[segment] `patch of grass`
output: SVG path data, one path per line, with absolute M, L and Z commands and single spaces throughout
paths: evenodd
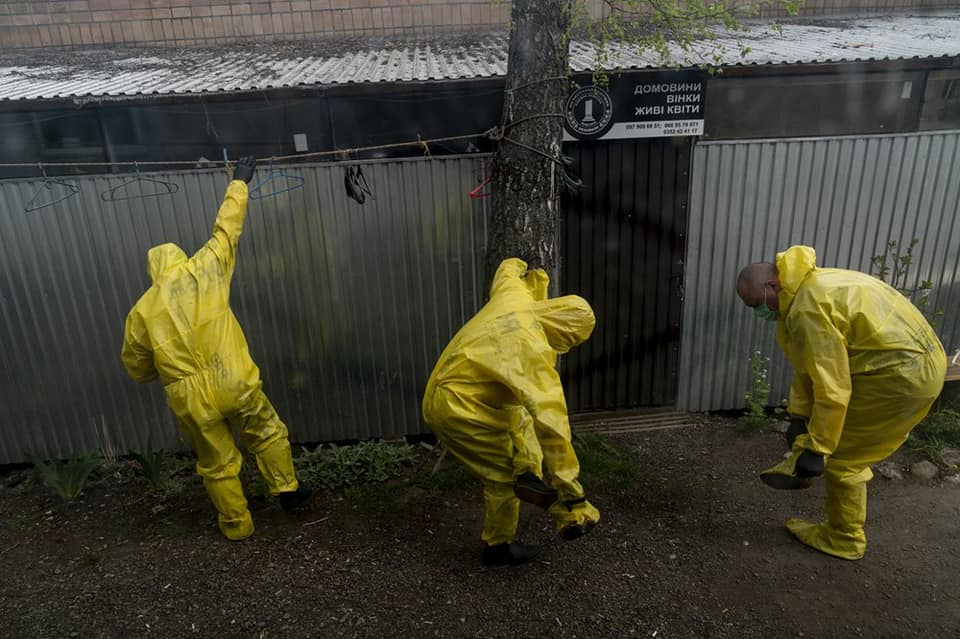
M 929 414 L 916 428 L 907 440 L 907 446 L 913 450 L 921 453 L 933 462 L 939 465 L 945 465 L 942 455 L 944 447 L 960 447 L 960 413 L 952 409 L 944 409 Z
M 950 409 L 944 409 L 939 411 L 931 413 L 919 424 L 914 433 L 926 439 L 934 439 L 938 441 L 944 446 L 960 447 L 960 412 Z
M 32 458 L 32 462 L 40 473 L 46 483 L 63 499 L 67 501 L 73 500 L 81 494 L 90 476 L 102 463 L 100 455 L 96 452 L 87 455 L 61 462 L 53 461 L 44 461 L 37 458 Z
M 369 513 L 395 513 L 401 510 L 406 500 L 399 499 L 410 485 L 397 485 L 393 483 L 378 483 L 376 484 L 361 484 L 348 487 L 345 492 L 346 501 L 354 509 Z
M 581 477 L 589 486 L 588 490 L 623 490 L 634 486 L 638 478 L 638 467 L 635 461 L 616 448 L 605 438 L 596 434 L 590 433 L 576 436 L 573 442 L 581 468 Z
M 181 521 L 174 517 L 167 517 L 162 520 L 163 527 L 158 530 L 165 536 L 173 538 L 183 537 L 190 533 L 190 529 Z
M 943 443 L 939 440 L 935 438 L 928 439 L 911 435 L 906 442 L 907 447 L 923 455 L 932 462 L 938 465 L 945 465 L 942 455 Z
M 312 451 L 304 448 L 302 455 L 295 460 L 299 475 L 304 482 L 313 486 L 336 489 L 370 483 L 380 483 L 399 476 L 405 466 L 412 464 L 417 458 L 415 449 L 408 445 L 398 445 L 369 441 L 352 446 L 321 445 Z
M 81 556 L 80 560 L 82 564 L 89 566 L 94 565 L 98 563 L 100 559 L 100 555 L 95 552 L 89 550 L 84 552 Z
M 416 479 L 417 485 L 427 490 L 447 491 L 462 490 L 474 485 L 479 485 L 479 480 L 472 476 L 462 464 L 454 460 L 452 464 L 442 467 L 432 474 L 429 470 L 420 473 Z

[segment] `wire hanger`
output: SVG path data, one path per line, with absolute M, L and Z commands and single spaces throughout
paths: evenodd
M 135 161 L 136 176 L 107 191 L 102 192 L 100 196 L 103 201 L 118 201 L 153 197 L 172 194 L 179 191 L 179 186 L 175 183 L 155 178 L 140 176 L 139 164 Z M 150 193 L 143 193 L 118 195 L 117 192 L 134 183 L 145 183 L 143 182 L 159 185 L 166 190 Z
M 248 199 L 257 200 L 276 196 L 282 193 L 302 188 L 305 180 L 302 176 L 279 169 L 273 168 L 273 159 L 271 158 L 269 162 L 267 175 L 248 190 Z M 287 180 L 285 187 L 272 190 L 265 193 L 261 192 L 262 187 L 268 183 L 279 179 L 283 179 Z
M 37 162 L 43 177 L 43 180 L 30 200 L 24 205 L 24 212 L 30 212 L 51 206 L 67 199 L 79 193 L 80 189 L 76 184 L 54 179 L 48 177 L 41 162 Z M 47 202 L 36 203 L 44 189 L 49 190 L 55 185 L 62 186 L 67 188 L 67 193 L 58 198 Z

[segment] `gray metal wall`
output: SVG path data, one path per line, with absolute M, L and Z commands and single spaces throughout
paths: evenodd
M 470 157 L 364 163 L 364 170 L 377 198 L 361 206 L 344 196 L 343 167 L 329 164 L 288 169 L 305 178 L 304 188 L 250 203 L 233 289 L 233 305 L 261 370 L 266 390 L 297 442 L 421 433 L 419 401 L 423 385 L 442 347 L 480 304 L 487 200 L 472 202 L 466 195 L 486 169 L 487 157 Z M 145 256 L 149 246 L 172 240 L 191 253 L 207 239 L 228 179 L 222 170 L 152 175 L 181 185 L 177 194 L 111 203 L 101 201 L 100 193 L 122 183 L 127 177 L 64 178 L 80 186 L 81 193 L 49 208 L 25 213 L 24 206 L 37 190 L 39 181 L 0 182 L 0 397 L 5 417 L 0 423 L 0 463 L 23 461 L 28 454 L 60 458 L 99 449 L 104 441 L 122 451 L 142 445 L 152 430 L 155 445 L 177 446 L 177 430 L 158 383 L 141 388 L 128 379 L 119 358 L 125 314 L 149 284 Z M 154 185 L 129 186 L 123 193 L 153 192 Z M 41 195 L 48 200 L 64 192 L 56 186 Z
M 740 408 L 748 382 L 748 357 L 756 349 L 771 359 L 772 400 L 776 402 L 788 394 L 789 370 L 775 345 L 773 324 L 757 320 L 735 295 L 735 280 L 740 268 L 751 261 L 772 261 L 776 252 L 796 243 L 815 247 L 820 265 L 870 271 L 872 256 L 883 253 L 887 241 L 895 240 L 904 245 L 919 237 L 909 275 L 934 282 L 929 307 L 946 312 L 938 331 L 949 354 L 960 348 L 960 199 L 960 131 L 920 134 L 822 139 L 708 143 L 695 147 L 685 277 L 685 292 L 678 408 L 692 410 Z

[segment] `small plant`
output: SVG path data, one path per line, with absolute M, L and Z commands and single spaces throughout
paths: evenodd
M 101 456 L 95 452 L 91 454 L 62 462 L 52 461 L 44 461 L 37 458 L 32 458 L 32 462 L 39 471 L 47 484 L 52 487 L 61 498 L 67 501 L 75 499 L 83 490 L 91 473 L 101 465 Z
M 148 436 L 145 449 L 138 451 L 132 451 L 131 455 L 137 464 L 137 473 L 147 480 L 147 481 L 154 490 L 159 490 L 162 486 L 163 481 L 166 477 L 163 466 L 161 451 L 153 451 L 152 440 L 152 431 Z
M 581 473 L 593 489 L 608 490 L 621 490 L 630 488 L 635 484 L 638 476 L 638 467 L 635 461 L 625 455 L 601 436 L 592 433 L 575 436 L 573 443 L 581 469 Z
M 312 451 L 304 447 L 302 455 L 295 460 L 300 474 L 305 483 L 332 489 L 336 489 L 359 484 L 383 482 L 399 475 L 403 466 L 410 464 L 416 459 L 416 450 L 410 445 L 396 445 L 369 441 L 352 446 L 320 445 Z
M 943 310 L 939 309 L 930 312 L 928 306 L 930 293 L 933 287 L 932 280 L 923 280 L 912 287 L 908 286 L 908 271 L 913 262 L 913 252 L 915 247 L 919 242 L 919 238 L 913 238 L 908 246 L 904 250 L 896 240 L 888 242 L 883 253 L 872 257 L 872 269 L 871 274 L 896 289 L 914 304 L 928 319 L 933 326 L 937 326 L 944 314 Z
M 739 422 L 749 430 L 758 430 L 768 424 L 768 418 L 765 411 L 769 401 L 770 387 L 767 377 L 768 373 L 766 365 L 769 359 L 763 357 L 760 351 L 756 349 L 749 359 L 749 386 L 744 396 L 746 403 L 746 413 L 739 418 Z
M 148 436 L 145 449 L 137 451 L 132 451 L 131 455 L 137 465 L 137 473 L 147 481 L 153 491 L 164 496 L 179 494 L 183 489 L 182 483 L 171 476 L 167 461 L 167 456 L 163 450 L 154 450 L 152 432 Z

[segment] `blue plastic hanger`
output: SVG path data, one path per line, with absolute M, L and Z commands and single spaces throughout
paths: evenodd
M 271 159 L 268 166 L 268 171 L 266 176 L 249 189 L 248 194 L 249 199 L 255 200 L 264 199 L 269 197 L 276 196 L 282 193 L 298 189 L 303 187 L 304 177 L 282 170 L 273 168 L 272 159 Z M 276 189 L 265 193 L 261 193 L 262 187 L 270 182 L 279 179 L 283 179 L 287 180 L 285 187 Z

